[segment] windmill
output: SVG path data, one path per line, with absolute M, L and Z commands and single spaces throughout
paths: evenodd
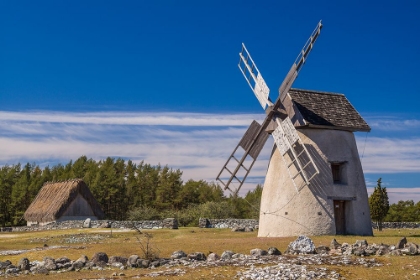
M 322 25 L 320 21 L 296 59 L 279 89 L 279 95 L 274 104 L 269 97 L 269 89 L 244 44 L 240 53 L 240 60 L 238 65 L 245 78 L 267 115 L 262 125 L 254 120 L 233 152 L 218 175 L 217 180 L 221 182 L 225 189 L 228 189 L 237 194 L 243 184 L 268 138 L 271 133 L 285 163 L 288 167 L 288 173 L 296 189 L 309 185 L 312 178 L 319 172 L 306 148 L 303 144 L 285 109 L 284 102 L 286 96 L 308 56 L 313 46 L 321 31 Z M 228 188 L 234 179 L 240 185 L 234 190 Z M 239 148 L 241 148 L 245 151 L 239 160 L 236 155 Z M 236 161 L 238 165 L 231 171 L 229 165 L 232 161 Z M 222 175 L 227 173 L 231 176 L 224 182 Z M 250 165 L 244 165 L 249 161 Z M 288 157 L 283 155 L 288 154 Z M 247 160 L 251 157 L 250 161 Z
M 270 134 L 274 137 L 274 145 L 263 189 L 260 213 L 259 236 L 288 236 L 302 234 L 350 234 L 372 235 L 366 187 L 353 133 L 355 131 L 370 131 L 370 128 L 348 101 L 344 95 L 305 90 L 291 89 L 293 84 L 320 34 L 323 25 L 320 21 L 302 49 L 279 88 L 279 94 L 274 103 L 269 96 L 269 89 L 244 44 L 239 55 L 239 68 L 266 113 L 264 121 L 260 124 L 254 120 L 226 162 L 216 178 L 224 187 L 236 195 L 244 183 L 267 140 Z M 348 186 L 341 189 L 336 186 Z

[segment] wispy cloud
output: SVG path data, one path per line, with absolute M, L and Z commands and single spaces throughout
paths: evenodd
M 420 138 L 409 139 L 389 138 L 370 137 L 366 139 L 359 139 L 358 146 L 359 151 L 363 151 L 362 165 L 366 173 L 388 173 L 411 172 L 420 172 L 420 148 Z
M 373 130 L 386 131 L 411 131 L 416 129 L 420 129 L 420 120 L 415 118 L 405 116 L 375 115 L 370 115 L 368 114 L 366 118 L 369 124 Z
M 157 125 L 164 126 L 248 126 L 251 119 L 261 119 L 261 114 L 256 115 L 248 114 L 231 114 L 227 115 L 221 114 L 177 113 L 179 112 L 106 112 L 84 113 L 54 112 L 14 112 L 0 111 L 0 120 L 4 123 L 12 122 L 27 123 L 70 123 L 74 124 L 127 125 L 142 125 L 153 126 Z
M 101 159 L 109 156 L 130 159 L 138 162 L 142 160 L 151 164 L 161 164 L 180 169 L 184 172 L 184 180 L 197 179 L 213 180 L 253 119 L 261 121 L 262 115 L 240 114 L 225 114 L 171 113 L 157 112 L 153 113 L 121 112 L 80 113 L 58 112 L 0 112 L 0 164 L 13 164 L 19 162 L 34 162 L 41 164 L 67 163 L 70 159 L 74 160 L 83 155 L 96 159 Z M 367 138 L 363 135 L 357 135 L 358 151 L 363 154 L 362 162 L 365 173 L 381 173 L 420 172 L 420 148 L 420 134 L 404 139 L 395 134 L 390 137 L 380 137 L 369 134 Z M 269 157 L 273 141 L 270 138 L 252 171 L 244 191 L 253 187 L 258 183 L 263 183 Z M 419 120 L 403 121 L 405 129 L 419 125 Z
M 420 201 L 420 187 L 416 187 L 418 188 L 387 188 L 387 191 L 390 204 L 395 203 L 396 203 L 401 200 L 412 200 L 415 202 Z M 368 186 L 367 191 L 368 189 L 368 193 L 370 196 L 373 192 L 374 188 Z
M 236 115 L 180 113 L 124 113 L 116 112 L 83 114 L 79 113 L 39 112 L 33 113 L 21 112 L 0 112 L 0 130 L 3 132 L 0 137 L 0 164 L 13 164 L 19 162 L 35 162 L 39 164 L 55 162 L 67 162 L 71 159 L 75 160 L 82 155 L 97 159 L 101 159 L 109 156 L 130 159 L 136 162 L 144 161 L 153 165 L 160 164 L 183 170 L 184 180 L 197 179 L 214 180 L 229 155 L 238 142 L 253 119 L 258 116 L 243 114 Z M 269 143 L 251 172 L 248 182 L 243 188 L 244 192 L 263 182 L 271 146 Z

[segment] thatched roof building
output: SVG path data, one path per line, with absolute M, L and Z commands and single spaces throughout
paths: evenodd
M 45 183 L 31 204 L 25 212 L 24 217 L 28 225 L 38 224 L 43 225 L 48 223 L 69 220 L 83 220 L 89 218 L 95 220 L 104 218 L 104 214 L 99 204 L 93 196 L 88 187 L 82 179 L 74 179 L 72 180 L 57 182 L 49 182 Z

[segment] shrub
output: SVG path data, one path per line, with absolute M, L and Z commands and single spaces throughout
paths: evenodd
M 148 220 L 158 220 L 162 219 L 161 215 L 157 209 L 151 207 L 145 206 L 141 206 L 139 207 L 134 209 L 128 212 L 128 219 L 133 221 Z

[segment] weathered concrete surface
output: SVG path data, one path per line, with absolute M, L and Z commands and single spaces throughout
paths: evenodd
M 267 173 L 262 195 L 258 237 L 276 237 L 306 235 L 329 235 L 336 234 L 336 225 L 334 215 L 334 200 L 342 200 L 345 204 L 345 226 L 346 234 L 367 235 L 373 235 L 366 186 L 354 136 L 351 132 L 336 130 L 314 129 L 299 129 L 298 133 L 315 162 L 320 172 L 311 182 L 309 186 L 295 188 L 288 174 L 287 169 L 277 148 L 274 146 Z M 342 184 L 334 184 L 331 169 L 331 162 L 343 162 L 342 176 Z

